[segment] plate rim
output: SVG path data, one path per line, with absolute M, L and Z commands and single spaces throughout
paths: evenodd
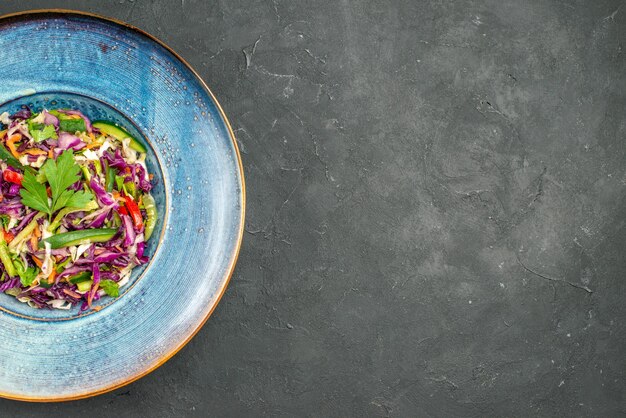
M 239 256 L 244 234 L 245 224 L 246 196 L 246 185 L 241 155 L 235 135 L 229 120 L 215 95 L 197 71 L 179 54 L 160 39 L 148 32 L 124 21 L 95 13 L 78 10 L 58 8 L 41 8 L 21 11 L 0 15 L 0 23 L 7 19 L 29 15 L 46 14 L 71 15 L 94 18 L 121 26 L 138 33 L 157 43 L 182 63 L 194 76 L 215 104 L 220 116 L 224 122 L 235 151 L 240 181 L 241 199 L 241 204 L 238 237 L 227 271 L 223 277 L 217 297 L 213 299 L 213 303 L 205 317 L 200 320 L 196 328 L 172 350 L 161 356 L 155 364 L 147 369 L 131 376 L 122 382 L 93 391 L 66 396 L 39 397 L 19 396 L 12 394 L 0 392 L 0 398 L 29 402 L 63 402 L 89 398 L 113 391 L 136 381 L 156 370 L 168 361 L 190 342 L 210 318 L 224 294 L 232 277 Z

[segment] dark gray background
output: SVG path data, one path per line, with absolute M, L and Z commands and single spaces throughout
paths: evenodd
M 149 31 L 173 47 L 200 72 L 222 103 L 240 141 L 248 189 L 246 232 L 240 260 L 228 290 L 212 318 L 189 345 L 160 369 L 130 386 L 96 398 L 71 403 L 38 405 L 1 400 L 1 416 L 118 416 L 122 417 L 237 416 L 625 416 L 626 152 L 626 2 L 549 0 L 435 1 L 221 1 L 2 1 L 0 13 L 43 7 L 77 8 L 122 19 Z

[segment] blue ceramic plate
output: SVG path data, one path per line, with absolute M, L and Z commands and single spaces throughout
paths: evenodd
M 125 125 L 148 146 L 148 170 L 155 175 L 154 196 L 161 216 L 147 250 L 152 262 L 134 270 L 132 279 L 118 299 L 104 298 L 99 302 L 100 310 L 80 313 L 77 308 L 69 311 L 37 310 L 18 302 L 11 296 L 0 294 L 0 396 L 22 400 L 51 401 L 81 398 L 109 391 L 139 378 L 161 365 L 189 341 L 211 314 L 225 289 L 234 267 L 242 237 L 245 201 L 243 176 L 240 159 L 233 133 L 217 101 L 198 75 L 171 50 L 152 36 L 122 23 L 86 14 L 58 10 L 25 12 L 0 18 L 0 75 L 0 112 L 13 112 L 26 104 L 34 109 L 68 107 L 81 109 L 92 119 L 105 119 Z

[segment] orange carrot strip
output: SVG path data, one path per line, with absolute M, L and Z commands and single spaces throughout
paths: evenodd
M 89 308 L 90 307 L 96 292 L 98 291 L 99 285 L 100 284 L 95 284 L 88 294 L 88 300 L 87 298 L 88 304 Z
M 35 263 L 40 268 L 42 268 L 43 263 L 42 262 L 42 261 L 38 259 L 39 258 L 33 256 L 32 258 Z
M 14 239 L 14 235 L 12 233 L 2 230 L 3 235 L 6 242 L 9 243 Z
M 35 148 L 31 148 L 24 151 L 26 153 L 32 155 L 47 155 L 47 152 L 43 150 Z
M 21 140 L 21 134 L 17 133 L 7 139 L 6 144 L 13 156 L 19 160 L 20 156 L 21 156 L 16 147 L 15 146 L 15 142 Z
M 81 295 L 69 289 L 65 288 L 62 290 L 68 295 L 77 299 L 80 299 L 81 297 Z
M 30 242 L 33 249 L 36 249 L 38 244 L 38 238 L 34 235 L 32 235 L 30 239 Z

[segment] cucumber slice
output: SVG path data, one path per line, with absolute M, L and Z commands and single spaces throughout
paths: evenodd
M 53 235 L 39 242 L 39 247 L 44 248 L 46 242 L 50 244 L 52 249 L 57 249 L 59 248 L 88 243 L 101 242 L 105 242 L 109 240 L 117 233 L 117 229 L 107 228 L 101 229 L 90 229 L 74 231 Z
M 91 280 L 92 273 L 87 271 L 83 272 L 82 272 L 70 277 L 68 281 L 73 284 L 78 284 L 85 281 Z
M 49 278 L 42 278 L 39 283 L 39 285 L 40 287 L 48 289 L 49 288 L 54 284 L 54 281 L 49 282 Z
M 123 128 L 106 121 L 97 121 L 92 123 L 92 126 L 98 129 L 105 134 L 113 137 L 121 141 L 126 138 L 130 138 L 130 147 L 137 151 L 144 153 L 147 153 L 147 148 Z
M 93 280 L 86 280 L 88 281 L 83 281 L 77 284 L 77 287 L 79 291 L 84 292 L 90 290 L 92 285 L 93 285 Z

